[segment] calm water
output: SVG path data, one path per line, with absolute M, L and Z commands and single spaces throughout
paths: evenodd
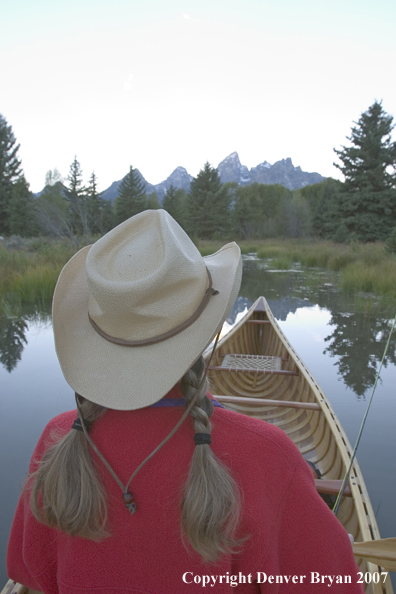
M 266 297 L 273 312 L 284 332 L 310 369 L 330 400 L 352 444 L 355 442 L 390 329 L 390 316 L 361 313 L 356 309 L 353 298 L 343 295 L 335 289 L 335 277 L 320 271 L 269 271 L 266 263 L 247 259 L 244 264 L 244 279 L 240 294 L 229 320 L 230 324 L 262 294 Z M 74 395 L 62 376 L 55 354 L 50 316 L 50 305 L 40 311 L 32 309 L 21 312 L 9 312 L 9 318 L 0 318 L 0 470 L 1 474 L 0 495 L 0 587 L 6 582 L 5 565 L 6 544 L 14 511 L 28 466 L 31 453 L 44 427 L 51 417 L 74 407 Z M 396 331 L 392 339 L 366 424 L 357 457 L 367 485 L 382 537 L 396 536 L 396 516 L 394 502 L 396 487 L 396 375 Z

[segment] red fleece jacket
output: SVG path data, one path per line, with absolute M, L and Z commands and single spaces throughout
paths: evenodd
M 138 473 L 130 486 L 138 510 L 131 516 L 122 502 L 122 492 L 100 461 L 99 468 L 108 496 L 108 526 L 112 536 L 98 543 L 78 537 L 72 537 L 35 521 L 24 493 L 20 498 L 9 540 L 7 563 L 9 577 L 46 594 L 144 594 L 193 594 L 198 592 L 243 593 L 299 594 L 332 592 L 353 594 L 364 592 L 358 582 L 358 572 L 347 533 L 316 492 L 310 470 L 295 446 L 283 432 L 270 424 L 216 407 L 212 419 L 212 450 L 231 470 L 243 493 L 243 508 L 239 534 L 248 537 L 240 554 L 224 558 L 217 565 L 205 565 L 194 551 L 184 549 L 180 528 L 180 500 L 194 449 L 192 421 L 188 419 L 165 446 Z M 134 470 L 171 430 L 182 415 L 182 408 L 150 407 L 134 411 L 107 411 L 92 427 L 90 435 L 125 485 Z M 71 410 L 56 417 L 46 427 L 33 454 L 30 471 L 34 471 L 40 458 L 50 443 L 52 431 L 63 434 L 69 432 L 77 413 Z M 183 397 L 177 386 L 166 397 Z

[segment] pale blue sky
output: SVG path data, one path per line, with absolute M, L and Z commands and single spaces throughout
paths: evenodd
M 396 0 L 273 1 L 263 0 L 160 1 L 92 0 L 0 0 L 0 109 L 21 144 L 20 154 L 24 171 L 33 191 L 41 190 L 47 170 L 57 168 L 65 177 L 75 154 L 80 161 L 86 181 L 95 169 L 101 191 L 127 173 L 130 164 L 138 168 L 148 181 L 158 184 L 180 164 L 195 176 L 206 160 L 214 165 L 235 150 L 249 168 L 265 160 L 271 163 L 288 156 L 304 170 L 338 177 L 333 150 L 345 143 L 353 121 L 377 99 L 382 100 L 384 109 L 396 117 L 396 86 L 393 78 L 396 61 Z

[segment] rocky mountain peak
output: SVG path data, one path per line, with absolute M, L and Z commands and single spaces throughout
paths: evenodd
M 254 183 L 269 184 L 279 184 L 284 186 L 291 190 L 297 189 L 312 184 L 320 182 L 326 179 L 319 174 L 303 172 L 300 167 L 294 167 L 291 157 L 278 161 L 272 165 L 268 162 L 264 161 L 255 167 L 249 169 L 240 163 L 239 157 L 237 153 L 232 153 L 218 165 L 218 170 L 221 180 L 223 183 L 232 181 L 244 186 Z
M 233 152 L 220 162 L 217 168 L 222 183 L 235 182 L 243 186 L 254 183 L 271 184 L 280 184 L 291 190 L 297 189 L 312 184 L 319 183 L 326 178 L 317 173 L 303 172 L 299 166 L 295 167 L 290 157 L 278 161 L 272 165 L 266 160 L 249 170 L 246 166 L 241 164 L 238 152 Z M 155 191 L 161 204 L 168 189 L 172 185 L 178 189 L 182 188 L 188 193 L 193 178 L 184 167 L 178 166 L 164 182 L 154 185 L 147 182 L 139 172 L 140 177 L 146 186 L 147 195 Z M 104 198 L 112 201 L 118 194 L 118 189 L 121 181 L 115 182 L 102 194 Z
M 242 166 L 237 152 L 233 152 L 227 157 L 218 165 L 217 170 L 221 179 L 222 183 L 231 182 L 236 182 L 239 184 L 244 185 L 249 182 L 249 172 L 246 166 Z

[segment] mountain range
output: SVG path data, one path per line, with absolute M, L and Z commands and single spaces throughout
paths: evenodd
M 241 164 L 237 151 L 232 153 L 220 162 L 217 168 L 222 183 L 235 182 L 242 186 L 258 183 L 265 184 L 279 184 L 291 190 L 299 189 L 307 185 L 323 182 L 325 178 L 318 173 L 303 172 L 299 166 L 295 167 L 290 157 L 276 162 L 272 165 L 266 161 L 250 169 Z M 146 188 L 147 196 L 155 191 L 161 204 L 168 189 L 172 185 L 178 189 L 183 188 L 188 194 L 193 178 L 184 167 L 179 166 L 171 173 L 167 179 L 156 185 L 150 184 L 136 168 L 136 170 Z M 112 183 L 102 194 L 103 198 L 112 201 L 118 196 L 121 180 Z

